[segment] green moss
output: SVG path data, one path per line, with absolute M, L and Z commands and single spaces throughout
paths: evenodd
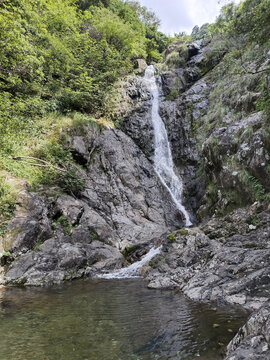
M 180 229 L 179 232 L 182 236 L 185 236 L 189 234 L 189 231 L 188 230 L 183 228 L 184 229 Z
M 174 243 L 176 239 L 177 234 L 175 233 L 173 233 L 168 236 L 168 240 L 170 243 Z
M 22 227 L 20 226 L 17 227 L 5 233 L 4 235 L 6 235 L 3 242 L 3 246 L 6 251 L 9 251 L 13 243 L 16 239 L 18 235 L 22 232 Z
M 176 99 L 178 96 L 179 98 L 180 92 L 178 89 L 172 89 L 168 95 L 166 95 L 165 99 L 168 101 L 172 101 Z
M 126 257 L 132 253 L 133 252 L 139 249 L 141 247 L 138 245 L 134 245 L 126 248 L 121 252 L 124 257 Z
M 99 238 L 98 234 L 94 232 L 90 232 L 90 235 L 93 240 L 99 240 Z

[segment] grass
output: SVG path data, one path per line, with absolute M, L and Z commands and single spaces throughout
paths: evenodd
M 7 151 L 0 150 L 0 169 L 4 169 L 8 173 L 15 177 L 27 180 L 33 190 L 37 190 L 40 185 L 57 185 L 66 193 L 76 194 L 83 190 L 85 186 L 85 182 L 79 165 L 74 162 L 71 151 L 67 143 L 67 137 L 70 135 L 84 135 L 86 131 L 97 131 L 104 126 L 104 122 L 99 122 L 89 116 L 79 113 L 72 113 L 67 116 L 57 113 L 51 113 L 40 119 L 33 126 L 31 130 L 28 134 L 22 133 L 17 134 L 15 138 L 13 147 Z M 36 159 L 29 159 L 31 157 Z
M 17 194 L 15 189 L 8 181 L 8 180 L 7 176 L 3 173 L 1 174 L 0 175 L 0 237 L 4 235 L 7 229 L 7 224 L 9 220 L 10 220 L 14 213 L 16 208 L 16 204 Z
M 75 227 L 76 226 L 70 225 L 70 224 L 67 216 L 63 215 L 56 220 L 56 221 L 52 223 L 52 228 L 55 229 L 59 226 L 62 228 L 66 236 L 67 235 L 71 235 L 72 232 Z
M 245 186 L 246 186 L 253 200 L 256 200 L 263 201 L 268 199 L 268 195 L 265 190 L 265 189 L 259 180 L 255 177 L 250 174 L 247 170 L 243 170 L 241 174 L 240 173 L 240 178 Z
M 127 257 L 132 253 L 139 249 L 141 247 L 138 245 L 133 245 L 131 246 L 126 248 L 122 251 L 122 255 L 126 258 Z

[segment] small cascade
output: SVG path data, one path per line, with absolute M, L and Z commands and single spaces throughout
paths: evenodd
M 153 257 L 157 255 L 161 252 L 162 246 L 161 246 L 157 248 L 151 248 L 149 252 L 144 256 L 143 256 L 141 260 L 136 262 L 125 268 L 106 274 L 100 274 L 96 276 L 97 278 L 110 279 L 116 279 L 135 278 L 139 278 L 140 276 L 140 272 L 141 268 L 149 262 Z
M 154 131 L 155 143 L 154 166 L 156 172 L 164 186 L 166 187 L 178 209 L 185 220 L 185 224 L 187 227 L 192 225 L 188 212 L 182 204 L 182 197 L 183 187 L 181 179 L 178 178 L 174 171 L 174 165 L 170 145 L 168 139 L 168 135 L 164 124 L 159 114 L 159 91 L 155 76 L 155 69 L 153 65 L 151 65 L 146 68 L 144 80 L 152 96 L 152 119 Z

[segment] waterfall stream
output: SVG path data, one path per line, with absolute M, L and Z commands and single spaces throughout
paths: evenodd
M 136 262 L 125 268 L 106 274 L 101 274 L 97 275 L 97 278 L 112 279 L 116 279 L 133 278 L 140 277 L 140 269 L 150 261 L 153 257 L 157 255 L 161 252 L 162 246 L 161 246 L 157 248 L 151 248 L 149 252 L 141 258 L 141 260 Z
M 153 65 L 149 65 L 146 70 L 144 79 L 147 87 L 151 93 L 152 99 L 152 119 L 154 131 L 155 144 L 154 165 L 155 170 L 161 182 L 166 188 L 170 194 L 172 199 L 176 205 L 181 215 L 184 217 L 186 226 L 191 226 L 192 224 L 188 212 L 182 204 L 182 197 L 183 187 L 181 179 L 178 178 L 174 171 L 174 165 L 167 132 L 164 124 L 159 114 L 159 91 L 155 76 L 155 69 Z M 162 246 L 156 248 L 153 247 L 141 260 L 125 268 L 109 273 L 96 275 L 100 278 L 111 279 L 118 279 L 139 277 L 141 268 L 146 264 L 155 256 L 161 252 Z
M 153 65 L 151 65 L 146 68 L 144 80 L 152 96 L 152 119 L 154 131 L 155 145 L 154 164 L 155 170 L 162 183 L 168 190 L 181 215 L 184 217 L 186 226 L 191 226 L 192 224 L 188 212 L 182 204 L 182 197 L 183 187 L 181 179 L 178 178 L 174 171 L 174 165 L 167 132 L 164 124 L 159 114 L 159 91 L 155 76 L 155 69 Z

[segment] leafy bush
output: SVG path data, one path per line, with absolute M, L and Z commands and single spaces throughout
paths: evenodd
M 169 67 L 170 68 L 179 68 L 183 67 L 186 63 L 188 58 L 188 48 L 186 44 L 185 43 L 179 44 L 176 43 L 173 50 L 166 56 L 165 61 L 165 65 Z

